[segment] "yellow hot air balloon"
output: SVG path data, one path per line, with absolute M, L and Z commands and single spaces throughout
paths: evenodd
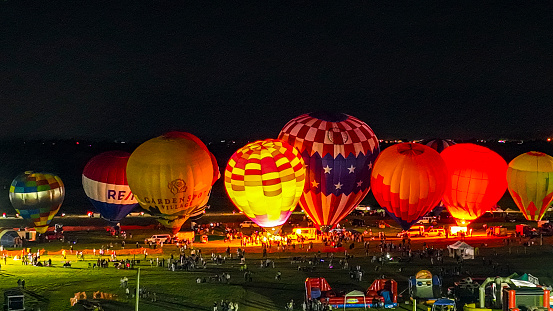
M 229 197 L 239 210 L 243 211 L 246 216 L 262 227 L 277 227 L 283 225 L 289 217 L 299 201 L 303 191 L 305 180 L 305 172 L 304 163 L 298 150 L 286 142 L 273 139 L 268 139 L 251 143 L 236 151 L 232 156 L 229 161 L 224 174 L 224 181 L 226 190 Z
M 208 150 L 198 138 L 188 133 L 171 132 L 162 136 L 149 140 L 138 147 L 131 155 L 127 164 L 127 180 L 130 187 L 140 205 L 154 215 L 159 216 L 158 221 L 166 227 L 172 229 L 173 233 L 179 232 L 180 228 L 189 217 L 191 212 L 206 200 L 212 185 L 214 176 L 212 159 Z
M 553 199 L 553 157 L 541 152 L 531 151 L 518 156 L 509 163 L 507 174 L 508 189 L 513 199 L 527 220 L 538 221 L 543 217 Z

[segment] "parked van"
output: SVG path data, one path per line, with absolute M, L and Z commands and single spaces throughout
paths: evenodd
M 153 235 L 149 238 L 145 239 L 145 244 L 151 243 L 155 243 L 155 244 L 163 242 L 163 243 L 167 243 L 171 241 L 172 238 L 171 235 L 167 234 L 159 234 L 157 235 Z

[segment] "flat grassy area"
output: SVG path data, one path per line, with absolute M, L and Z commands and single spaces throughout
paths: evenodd
M 401 293 L 399 309 L 412 310 L 412 306 L 403 304 L 408 298 L 407 279 L 423 269 L 428 269 L 433 273 L 446 272 L 457 265 L 452 258 L 445 258 L 444 264 L 432 266 L 429 259 L 418 257 L 410 262 L 391 261 L 381 266 L 371 262 L 372 255 L 378 254 L 377 241 L 371 241 L 370 257 L 366 257 L 361 243 L 355 243 L 355 248 L 348 250 L 348 255 L 354 256 L 348 260 L 349 267 L 360 265 L 365 272 L 362 282 L 350 279 L 349 270 L 340 268 L 339 260 L 344 258 L 344 251 L 334 253 L 333 268 L 329 268 L 329 260 L 322 244 L 316 242 L 312 251 L 308 252 L 306 248 L 280 252 L 274 247 L 269 250 L 269 258 L 275 261 L 275 268 L 260 268 L 261 247 L 246 247 L 246 262 L 253 275 L 252 282 L 245 282 L 237 259 L 230 259 L 220 266 L 208 260 L 207 268 L 193 271 L 169 271 L 165 268 L 150 266 L 149 258 L 169 259 L 172 253 L 178 259 L 179 250 L 173 245 L 164 245 L 162 255 L 151 255 L 145 262 L 142 254 L 136 257 L 140 261 L 141 274 L 140 285 L 150 292 L 150 298 L 155 293 L 157 302 L 149 298 L 141 299 L 140 310 L 211 310 L 215 301 L 227 300 L 240 303 L 240 310 L 283 310 L 286 303 L 292 299 L 296 302 L 296 309 L 301 310 L 301 303 L 304 299 L 304 282 L 306 277 L 325 277 L 331 286 L 338 290 L 366 290 L 375 278 L 383 276 L 395 279 Z M 3 261 L 0 273 L 0 291 L 17 286 L 18 279 L 26 279 L 26 304 L 30 310 L 38 307 L 42 310 L 71 310 L 70 299 L 78 292 L 85 292 L 89 298 L 93 292 L 99 291 L 116 295 L 118 301 L 102 303 L 105 310 L 134 310 L 134 299 L 128 299 L 120 285 L 121 277 L 127 277 L 131 288 L 135 289 L 137 270 L 115 269 L 112 265 L 104 269 L 90 269 L 89 264 L 95 263 L 98 258 L 87 254 L 84 261 L 77 260 L 76 254 L 67 254 L 72 264 L 72 268 L 62 268 L 64 260 L 61 255 L 46 255 L 41 257 L 41 261 L 52 259 L 54 267 L 37 267 L 30 265 L 25 266 L 10 257 L 5 265 Z M 506 276 L 513 272 L 533 274 L 546 284 L 552 284 L 553 270 L 553 250 L 551 238 L 544 239 L 544 244 L 524 247 L 518 241 L 510 246 L 504 245 L 501 238 L 467 238 L 467 243 L 479 247 L 480 255 L 474 260 L 466 260 L 459 276 L 445 276 L 444 281 L 446 287 L 467 276 Z M 68 240 L 75 241 L 74 250 L 99 248 L 103 245 L 117 250 L 121 249 L 121 239 L 112 237 L 101 231 L 67 232 Z M 226 244 L 221 240 L 205 244 L 195 243 L 195 249 L 201 249 L 205 259 L 209 259 L 212 253 L 223 254 L 229 244 L 234 258 L 239 243 Z M 451 239 L 413 239 L 414 249 L 421 250 L 424 242 L 428 247 L 443 248 L 457 240 Z M 157 232 L 152 230 L 132 230 L 132 238 L 127 239 L 126 248 L 135 248 L 138 241 L 142 247 L 145 238 Z M 29 243 L 32 250 L 58 251 L 62 248 L 69 250 L 69 243 L 56 242 L 47 243 Z M 230 284 L 215 282 L 196 284 L 196 278 L 208 279 L 223 272 L 231 274 Z M 322 261 L 315 265 L 314 271 L 299 271 L 297 266 L 309 266 L 308 262 L 320 249 Z M 290 259 L 294 256 L 306 257 L 306 262 L 291 264 Z M 281 271 L 283 278 L 279 281 L 275 280 L 276 271 Z M 119 259 L 133 258 L 130 256 L 118 256 Z M 392 257 L 399 255 L 391 252 Z

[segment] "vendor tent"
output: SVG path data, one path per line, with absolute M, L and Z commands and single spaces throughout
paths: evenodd
M 0 244 L 4 247 L 13 247 L 17 244 L 20 239 L 20 238 L 19 234 L 15 231 L 10 229 L 7 229 L 0 232 Z
M 446 247 L 448 248 L 450 257 L 455 257 L 456 255 L 464 259 L 474 259 L 474 248 L 466 243 L 461 241 L 458 241 Z

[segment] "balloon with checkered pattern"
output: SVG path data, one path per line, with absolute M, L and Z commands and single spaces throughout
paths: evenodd
M 30 219 L 34 224 L 35 229 L 39 233 L 45 233 L 51 221 L 59 210 L 63 202 L 65 195 L 65 188 L 61 179 L 56 175 L 50 173 L 26 171 L 26 172 L 16 177 L 12 182 L 9 191 L 9 198 L 12 205 L 16 210 L 19 215 L 25 219 Z
M 340 113 L 308 113 L 295 118 L 288 122 L 280 132 L 279 138 L 298 148 L 306 165 L 306 184 L 299 204 L 319 229 L 323 231 L 329 230 L 337 225 L 343 219 L 363 200 L 370 190 L 370 179 L 372 166 L 380 151 L 378 139 L 370 127 L 364 122 L 352 116 Z
M 236 151 L 229 160 L 224 174 L 224 182 L 227 194 L 236 207 L 261 227 L 278 227 L 285 223 L 295 208 L 301 196 L 305 181 L 305 172 L 304 163 L 298 150 L 286 142 L 274 139 L 267 139 L 250 143 Z

